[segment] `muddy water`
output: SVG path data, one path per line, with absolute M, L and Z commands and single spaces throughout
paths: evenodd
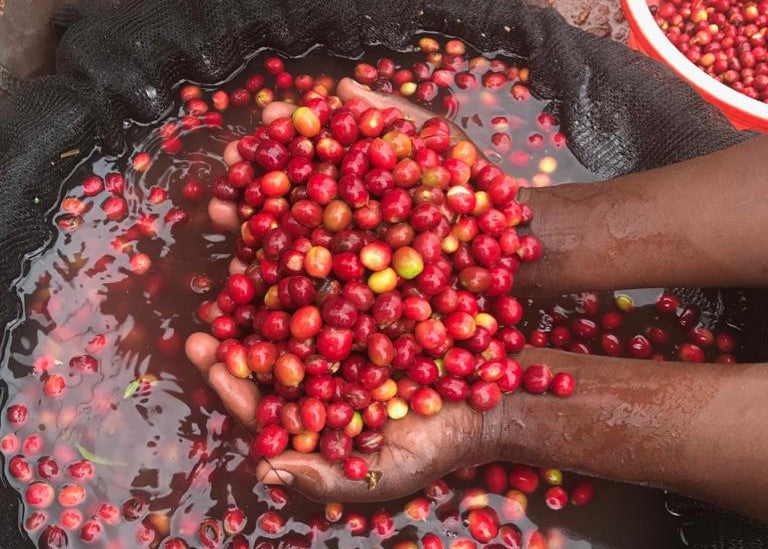
M 28 272 L 16 288 L 24 304 L 24 317 L 12 328 L 1 374 L 10 394 L 6 405 L 25 404 L 31 412 L 26 424 L 16 428 L 4 421 L 0 435 L 15 433 L 21 440 L 38 433 L 45 443 L 39 453 L 26 452 L 26 459 L 34 466 L 40 456 L 52 456 L 62 469 L 59 477 L 49 480 L 58 495 L 66 484 L 83 484 L 87 497 L 78 507 L 87 521 L 106 502 L 120 507 L 132 497 L 146 502 L 137 520 L 100 521 L 103 531 L 98 542 L 87 544 L 79 539 L 80 528 L 67 531 L 70 547 L 138 548 L 137 532 L 154 531 L 155 543 L 166 536 L 181 536 L 193 547 L 201 547 L 197 527 L 206 516 L 221 519 L 232 506 L 245 510 L 248 520 L 243 533 L 251 541 L 272 539 L 283 547 L 313 544 L 308 523 L 323 516 L 324 508 L 291 493 L 287 505 L 274 502 L 266 488 L 253 479 L 253 464 L 247 457 L 247 439 L 183 355 L 183 338 L 202 327 L 193 312 L 202 299 L 215 299 L 231 253 L 233 238 L 212 225 L 206 214 L 206 199 L 191 203 L 180 193 L 184 182 L 193 177 L 207 185 L 224 172 L 221 156 L 226 142 L 251 130 L 260 117 L 258 108 L 229 108 L 222 128 L 199 128 L 183 135 L 184 150 L 176 155 L 160 154 L 158 131 L 162 124 L 132 128 L 136 152 L 148 152 L 155 158 L 149 171 L 137 173 L 127 158 L 94 160 L 71 177 L 62 196 L 81 198 L 82 222 L 76 229 L 60 230 L 54 243 L 31 259 Z M 453 118 L 483 150 L 509 172 L 536 186 L 594 179 L 567 150 L 548 121 L 539 117 L 545 104 L 535 99 L 513 100 L 508 82 L 497 93 L 481 88 L 465 93 L 455 89 L 442 93 L 428 106 Z M 530 497 L 529 513 L 516 524 L 526 533 L 538 528 L 550 536 L 550 547 L 585 548 L 669 547 L 677 543 L 676 520 L 664 511 L 663 494 L 654 490 L 598 481 L 598 495 L 591 506 L 554 512 L 545 508 L 541 489 Z M 394 515 L 398 536 L 382 541 L 373 534 L 350 536 L 342 522 L 330 525 L 314 539 L 314 544 L 344 547 L 389 546 L 433 532 L 448 540 L 469 536 L 462 523 L 442 522 L 435 511 L 426 522 L 414 524 L 401 512 L 407 500 L 347 508 L 367 515 L 383 506 Z M 107 220 L 101 206 L 110 193 L 84 198 L 81 183 L 91 172 L 101 176 L 115 172 L 125 173 L 128 215 L 121 221 Z M 315 73 L 318 66 L 335 77 L 352 73 L 353 60 L 333 60 L 317 50 L 306 58 L 286 63 L 291 73 Z M 257 517 L 268 508 L 278 509 L 287 522 L 281 535 L 269 535 L 257 527 Z M 48 525 L 60 523 L 62 507 L 56 502 L 42 511 L 26 506 L 21 527 L 34 512 L 44 512 L 45 523 L 28 533 L 35 540 Z M 95 475 L 90 481 L 75 481 L 67 475 L 67 465 L 85 458 L 94 463 Z M 67 388 L 58 398 L 45 395 L 46 380 L 63 375 Z M 264 55 L 259 55 L 226 88 L 231 90 L 260 68 Z M 131 258 L 140 252 L 151 258 L 151 267 L 143 274 L 134 273 Z M 9 457 L 25 453 L 23 449 L 6 454 L 5 471 L 11 485 L 23 494 L 27 484 L 9 475 Z M 152 187 L 166 188 L 170 197 L 161 204 L 147 201 Z M 164 220 L 175 209 L 183 209 L 189 220 L 175 225 Z M 72 225 L 73 214 L 59 210 L 51 222 Z M 401 64 L 411 63 L 423 54 L 401 53 L 394 56 Z M 455 482 L 457 499 L 462 488 L 483 484 L 479 480 Z M 510 145 L 494 146 L 493 133 L 507 134 Z M 95 360 L 96 368 L 82 368 L 85 354 Z M 492 495 L 491 504 L 501 510 L 504 496 Z M 373 60 L 384 52 L 375 49 L 367 55 Z M 531 302 L 532 314 L 544 305 Z M 458 102 L 444 100 L 454 92 Z M 566 475 L 566 486 L 575 477 Z

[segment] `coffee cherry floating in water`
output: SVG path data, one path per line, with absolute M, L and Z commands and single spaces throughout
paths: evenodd
M 636 307 L 629 296 L 622 294 L 615 297 L 604 296 L 600 300 L 597 293 L 587 292 L 576 297 L 573 308 L 569 309 L 564 306 L 547 307 L 544 315 L 537 319 L 540 327 L 531 330 L 528 338 L 532 345 L 540 347 L 551 346 L 569 351 L 648 360 L 674 360 L 688 362 L 709 362 L 732 363 L 736 361 L 732 353 L 737 349 L 737 342 L 729 328 L 712 331 L 700 323 L 700 311 L 693 305 L 683 306 L 674 294 L 664 292 L 660 294 L 653 305 Z M 570 394 L 571 378 L 567 372 L 557 372 L 551 381 L 550 392 L 558 396 Z M 622 329 L 627 324 L 640 325 L 639 333 L 629 333 Z

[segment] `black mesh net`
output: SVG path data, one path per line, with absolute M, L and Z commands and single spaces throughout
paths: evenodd
M 61 40 L 57 51 L 57 74 L 20 83 L 11 97 L 0 106 L 0 240 L 5 248 L 0 258 L 0 278 L 7 289 L 21 273 L 23 257 L 44 245 L 52 235 L 47 212 L 55 205 L 63 178 L 98 145 L 103 152 L 118 153 L 123 149 L 123 121 L 128 118 L 143 122 L 155 120 L 167 112 L 172 102 L 172 86 L 184 79 L 210 84 L 224 79 L 260 46 L 269 46 L 295 55 L 320 42 L 341 55 L 357 55 L 365 44 L 382 44 L 396 49 L 408 44 L 416 30 L 426 30 L 456 35 L 484 51 L 505 50 L 528 59 L 533 94 L 552 101 L 549 107 L 557 117 L 575 155 L 590 169 L 607 177 L 652 168 L 709 153 L 748 139 L 750 135 L 735 131 L 718 111 L 707 104 L 667 68 L 619 45 L 569 26 L 556 11 L 511 0 L 328 0 L 137 0 L 118 3 L 96 2 L 65 10 L 53 22 Z M 719 528 L 697 542 L 696 547 L 763 547 L 768 534 L 753 525 L 729 516 L 730 537 Z M 16 316 L 19 307 L 11 291 L 1 295 L 0 318 L 7 322 Z M 720 303 L 699 292 L 699 303 L 707 311 Z M 1 546 L 10 547 L 20 540 L 4 539 Z
M 7 68 L 0 64 L 0 92 L 5 93 L 11 93 L 18 81 L 16 77 Z

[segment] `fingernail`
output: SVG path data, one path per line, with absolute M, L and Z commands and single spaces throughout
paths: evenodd
M 270 469 L 264 476 L 261 481 L 265 484 L 276 485 L 292 485 L 294 481 L 294 475 L 284 470 L 280 470 Z

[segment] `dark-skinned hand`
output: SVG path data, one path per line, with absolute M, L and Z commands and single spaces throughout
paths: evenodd
M 371 470 L 380 474 L 376 487 L 370 488 L 364 481 L 350 481 L 344 477 L 340 464 L 327 462 L 319 453 L 304 454 L 289 450 L 274 458 L 262 460 L 257 467 L 257 476 L 263 483 L 293 486 L 309 498 L 320 501 L 377 501 L 397 498 L 415 492 L 431 481 L 441 477 L 459 467 L 484 461 L 487 453 L 485 417 L 463 403 L 446 403 L 438 414 L 430 417 L 420 416 L 412 412 L 402 419 L 388 421 L 383 431 L 385 441 L 379 453 L 364 456 Z M 255 414 L 260 395 L 258 387 L 251 380 L 235 378 L 227 371 L 226 366 L 215 359 L 218 340 L 206 333 L 194 333 L 186 341 L 186 353 L 233 416 L 252 432 L 256 429 Z M 349 78 L 339 81 L 337 94 L 344 101 L 359 97 L 370 106 L 380 108 L 396 106 L 418 126 L 434 115 L 400 97 L 382 95 L 364 88 Z M 209 215 L 214 223 L 236 233 L 240 226 L 234 204 L 213 198 L 209 205 Z M 277 101 L 263 111 L 262 120 L 266 125 L 277 118 L 290 115 L 295 106 Z M 241 160 L 235 141 L 225 149 L 224 160 L 230 165 Z M 235 257 L 230 264 L 230 273 L 243 272 L 247 266 Z M 452 142 L 465 139 L 463 132 L 452 126 Z

